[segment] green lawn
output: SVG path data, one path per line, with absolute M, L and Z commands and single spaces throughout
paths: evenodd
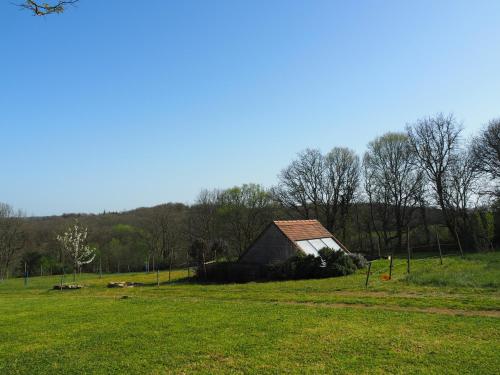
M 58 277 L 31 278 L 25 288 L 22 279 L 13 279 L 0 283 L 0 374 L 146 373 L 151 374 L 176 373 L 371 373 L 498 374 L 500 367 L 500 252 L 445 259 L 441 267 L 438 259 L 416 260 L 412 263 L 412 273 L 407 277 L 405 260 L 396 260 L 393 281 L 382 281 L 381 277 L 387 270 L 387 260 L 373 262 L 369 288 L 364 287 L 366 273 L 332 279 L 222 285 L 202 285 L 183 281 L 186 271 L 175 271 L 173 283 L 155 286 L 156 275 L 142 273 L 99 276 L 85 274 L 78 281 L 87 287 L 74 291 L 53 291 L 50 287 L 60 281 Z M 108 281 L 141 281 L 151 285 L 125 289 L 106 289 Z M 167 280 L 167 273 L 160 273 L 161 280 Z

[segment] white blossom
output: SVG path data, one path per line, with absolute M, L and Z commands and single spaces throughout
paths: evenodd
M 72 259 L 75 269 L 79 269 L 82 265 L 90 263 L 93 261 L 96 255 L 96 249 L 90 246 L 86 243 L 88 231 L 86 227 L 80 226 L 77 221 L 73 226 L 69 227 L 67 231 L 61 235 L 57 235 L 57 239 L 60 243 L 63 249 Z

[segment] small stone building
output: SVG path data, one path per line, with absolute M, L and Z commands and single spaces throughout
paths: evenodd
M 349 252 L 345 246 L 338 240 L 316 220 L 287 220 L 283 221 L 273 221 L 249 247 L 242 255 L 239 261 L 245 263 L 263 264 L 263 265 L 279 263 L 283 262 L 300 252 L 305 254 L 318 256 L 318 251 L 323 248 L 327 247 L 337 251 L 342 251 Z

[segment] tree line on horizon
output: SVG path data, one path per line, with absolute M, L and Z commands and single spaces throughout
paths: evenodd
M 97 251 L 93 262 L 84 266 L 84 271 L 121 272 L 162 269 L 214 261 L 237 259 L 273 219 L 317 219 L 352 251 L 378 256 L 406 252 L 409 233 L 413 251 L 435 251 L 437 237 L 452 251 L 462 248 L 466 251 L 483 251 L 500 246 L 500 119 L 490 121 L 472 140 L 465 140 L 461 135 L 463 128 L 452 115 L 437 114 L 408 125 L 403 132 L 389 132 L 370 141 L 362 158 L 349 148 L 335 147 L 326 154 L 317 149 L 305 149 L 279 173 L 277 184 L 269 189 L 257 184 L 247 184 L 226 189 L 202 190 L 193 205 L 171 203 L 119 213 L 105 213 L 97 215 L 72 214 L 46 218 L 28 218 L 5 203 L 0 204 L 0 279 L 23 272 L 25 265 L 30 274 L 63 273 L 68 265 L 56 237 L 77 220 L 88 229 L 88 241 Z

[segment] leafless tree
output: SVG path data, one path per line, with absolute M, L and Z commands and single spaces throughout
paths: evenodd
M 281 171 L 278 177 L 279 181 L 278 186 L 273 189 L 273 194 L 276 200 L 285 207 L 289 208 L 302 218 L 309 219 L 314 217 L 319 218 L 321 207 L 326 199 L 323 193 L 326 187 L 325 169 L 324 157 L 318 149 L 308 149 L 298 154 L 297 158 L 287 167 Z
M 359 184 L 360 168 L 359 158 L 353 151 L 346 148 L 335 148 L 325 156 L 318 149 L 308 149 L 298 154 L 298 158 L 280 173 L 278 177 L 279 181 L 278 186 L 273 189 L 273 195 L 280 204 L 294 211 L 301 217 L 305 219 L 316 218 L 324 222 L 327 229 L 332 232 L 338 221 L 344 225 L 350 208 L 353 202 Z
M 206 265 L 207 261 L 208 245 L 204 240 L 200 239 L 195 239 L 191 244 L 188 250 L 189 257 L 194 260 L 195 260 L 197 268 L 197 272 L 198 276 L 206 277 L 206 269 L 207 269 Z
M 457 181 L 453 182 L 452 174 L 463 168 L 459 166 L 460 136 L 462 128 L 457 122 L 453 115 L 447 115 L 439 114 L 435 116 L 418 120 L 415 124 L 406 126 L 411 146 L 416 156 L 420 166 L 425 173 L 430 183 L 435 196 L 436 202 L 441 209 L 446 224 L 453 236 L 459 241 L 457 228 L 456 211 L 451 203 L 454 193 L 450 190 L 457 187 Z
M 71 5 L 75 5 L 79 0 L 75 0 L 57 1 L 50 3 L 30 0 L 26 0 L 23 2 L 18 4 L 18 6 L 24 9 L 31 11 L 36 16 L 44 16 L 52 14 L 59 14 L 64 12 L 67 6 Z
M 0 203 L 0 279 L 2 279 L 8 275 L 8 271 L 14 257 L 23 247 L 25 239 L 24 233 L 22 229 L 23 223 L 22 221 L 23 215 L 21 211 L 16 211 L 9 205 L 4 203 Z
M 474 236 L 473 227 L 471 220 L 471 211 L 474 207 L 477 200 L 478 184 L 478 169 L 471 148 L 469 147 L 458 152 L 457 157 L 452 160 L 449 171 L 444 180 L 444 198 L 445 204 L 453 219 L 453 225 L 455 233 L 460 234 L 466 241 L 471 242 Z
M 403 230 L 410 222 L 414 209 L 418 205 L 423 176 L 416 166 L 416 160 L 415 155 L 412 151 L 407 135 L 402 133 L 388 133 L 371 141 L 364 157 L 365 187 L 369 202 L 374 227 L 379 233 L 377 222 L 380 222 L 386 248 L 389 241 L 396 237 L 398 249 L 402 249 L 402 242 Z M 396 231 L 394 236 L 390 234 L 395 227 Z
M 494 185 L 492 191 L 486 191 L 500 198 L 500 119 L 496 119 L 489 122 L 488 126 L 474 139 L 472 145 L 473 155 L 475 159 L 478 170 L 485 174 L 490 178 Z
M 196 200 L 195 204 L 192 206 L 187 221 L 189 243 L 192 243 L 196 240 L 201 240 L 208 246 L 218 239 L 219 239 L 221 230 L 220 227 L 221 225 L 218 213 L 220 205 L 220 198 L 222 191 L 218 189 L 208 190 L 206 189 L 201 191 Z
M 343 232 L 343 238 L 346 239 L 347 220 L 349 216 L 350 209 L 355 199 L 359 186 L 361 170 L 359 158 L 352 149 L 336 147 L 327 154 L 325 159 L 327 170 L 327 176 L 328 186 L 327 190 L 331 192 L 333 199 L 331 207 L 331 213 L 328 217 L 326 224 L 332 231 L 335 226 L 336 222 L 338 222 Z M 338 220 L 336 219 L 338 211 Z
M 366 221 L 370 238 L 371 238 L 371 230 L 374 229 L 378 238 L 378 246 L 382 248 L 382 242 L 384 249 L 388 248 L 392 238 L 389 236 L 390 232 L 390 227 L 392 219 L 390 203 L 389 191 L 385 189 L 380 190 L 377 186 L 376 175 L 374 170 L 368 166 L 368 163 L 364 160 L 363 166 L 364 168 L 364 187 L 368 203 L 369 211 L 369 220 Z
M 146 225 L 146 233 L 150 257 L 154 258 L 157 268 L 160 262 L 168 260 L 170 269 L 174 259 L 175 249 L 178 244 L 181 233 L 180 213 L 176 211 L 176 205 L 163 204 L 154 208 L 155 211 L 152 217 Z

